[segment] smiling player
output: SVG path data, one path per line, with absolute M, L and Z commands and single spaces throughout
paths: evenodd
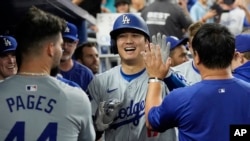
M 11 36 L 0 36 L 0 82 L 4 80 L 6 78 L 17 73 L 17 68 L 15 52 L 17 45 L 16 39 Z
M 121 64 L 107 71 L 96 76 L 89 85 L 88 91 L 92 98 L 93 116 L 97 113 L 96 117 L 96 129 L 99 131 L 105 131 L 105 140 L 108 141 L 159 141 L 165 140 L 170 141 L 174 141 L 176 137 L 173 128 L 163 133 L 154 132 L 146 129 L 145 122 L 145 101 L 148 82 L 149 78 L 145 70 L 145 65 L 142 57 L 140 53 L 145 50 L 145 48 L 150 42 L 149 32 L 145 21 L 140 17 L 133 14 L 123 14 L 116 19 L 114 24 L 113 29 L 110 33 L 112 42 L 112 49 L 114 53 L 118 53 L 121 59 Z M 164 89 L 162 94 L 167 91 L 167 87 L 163 84 Z M 105 112 L 104 118 L 100 120 L 103 117 L 102 112 Z M 103 121 L 103 124 L 99 123 Z

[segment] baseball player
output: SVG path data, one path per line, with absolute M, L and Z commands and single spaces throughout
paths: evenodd
M 201 81 L 201 78 L 199 70 L 196 67 L 193 61 L 193 59 L 192 59 L 188 61 L 183 63 L 183 64 L 178 65 L 172 68 L 177 74 L 184 76 L 185 79 L 189 85 L 192 85 L 196 83 L 197 82 Z M 193 57 L 193 50 L 191 45 L 192 41 L 193 38 L 196 33 L 203 24 L 202 22 L 198 22 L 191 24 L 188 29 L 189 37 L 189 42 L 188 46 L 190 51 Z
M 17 44 L 16 39 L 11 36 L 0 36 L 0 82 L 4 80 L 6 78 L 17 73 L 17 68 L 15 52 Z
M 173 67 L 181 64 L 188 61 L 189 59 L 188 55 L 188 51 L 185 45 L 187 44 L 188 38 L 178 39 L 177 37 L 173 36 L 169 36 L 166 38 L 166 42 L 170 42 L 170 52 L 169 56 L 171 57 L 171 66 Z
M 202 79 L 203 80 L 191 86 L 176 89 L 171 92 L 162 100 L 161 88 L 161 81 L 153 82 L 149 82 L 145 106 L 145 111 L 147 126 L 150 129 L 162 132 L 170 128 L 178 127 L 179 131 L 179 141 L 185 141 L 189 140 L 196 141 L 229 141 L 230 135 L 230 126 L 235 124 L 240 125 L 250 125 L 249 109 L 250 105 L 250 84 L 242 80 L 233 77 L 230 66 L 232 60 L 235 52 L 235 41 L 234 37 L 227 27 L 217 24 L 204 24 L 195 35 L 192 41 L 192 45 L 194 53 L 194 61 L 200 71 Z M 161 58 L 160 49 L 152 46 L 150 49 L 146 49 L 143 54 L 144 61 L 145 61 L 148 74 L 151 77 L 164 78 L 170 66 L 170 62 L 164 63 L 164 64 L 159 61 Z
M 59 65 L 62 54 L 62 50 L 61 46 L 63 43 L 62 35 L 61 34 L 67 24 L 61 19 L 55 16 L 33 7 L 32 7 L 17 27 L 16 34 L 16 38 L 19 45 L 16 50 L 20 68 L 19 69 L 17 74 L 6 80 L 0 83 L 1 94 L 0 95 L 0 110 L 1 114 L 0 119 L 0 141 L 11 141 L 15 140 L 20 141 L 43 141 L 47 140 L 54 141 L 95 141 L 95 134 L 91 112 L 91 105 L 87 96 L 81 89 L 69 86 L 65 83 L 58 80 L 50 75 L 50 70 Z
M 250 71 L 249 73 L 250 67 L 250 48 L 249 44 L 250 40 L 250 36 L 249 32 L 244 33 L 240 34 L 235 37 L 235 42 L 236 52 L 234 57 L 232 61 L 231 67 L 232 67 L 234 77 L 236 77 L 248 82 L 250 82 Z
M 161 133 L 150 130 L 147 129 L 145 123 L 145 101 L 149 76 L 147 74 L 145 70 L 145 65 L 142 57 L 140 53 L 145 50 L 145 47 L 149 45 L 150 36 L 149 33 L 148 28 L 144 20 L 140 17 L 131 13 L 121 15 L 114 21 L 113 29 L 110 33 L 112 50 L 114 53 L 118 53 L 121 59 L 121 64 L 103 73 L 97 75 L 91 82 L 88 87 L 88 92 L 92 98 L 91 102 L 93 111 L 93 115 L 95 115 L 95 123 L 97 131 L 101 132 L 104 131 L 106 141 L 160 141 L 164 140 L 168 141 L 172 141 L 176 140 L 175 130 L 171 129 L 165 132 Z M 162 94 L 165 95 L 168 90 L 167 86 L 163 84 L 163 88 Z M 166 38 L 164 38 L 162 43 L 166 43 Z
M 67 79 L 77 83 L 85 92 L 86 90 L 88 85 L 93 78 L 93 74 L 91 70 L 87 67 L 81 64 L 72 58 L 74 52 L 77 46 L 79 40 L 78 37 L 78 30 L 76 26 L 73 23 L 67 22 L 67 26 L 64 32 L 63 33 L 63 40 L 64 42 L 62 46 L 63 50 L 63 53 L 59 67 L 61 76 L 62 76 Z

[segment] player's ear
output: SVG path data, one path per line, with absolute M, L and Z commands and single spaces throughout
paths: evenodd
M 238 60 L 240 57 L 240 53 L 236 51 L 235 51 L 234 55 L 233 60 Z
M 199 56 L 197 52 L 198 51 L 194 51 L 193 58 L 194 61 L 196 66 L 197 66 L 201 63 L 200 60 Z
M 243 53 L 237 52 L 240 59 L 240 63 L 243 64 L 245 59 L 243 58 L 245 58 Z
M 54 57 L 54 53 L 56 48 L 54 46 L 56 45 L 52 42 L 51 42 L 49 43 L 48 43 L 46 48 L 47 50 L 47 54 L 52 57 L 53 55 Z

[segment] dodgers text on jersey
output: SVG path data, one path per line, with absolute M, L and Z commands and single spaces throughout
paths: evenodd
M 144 100 L 137 102 L 139 103 L 134 103 L 134 100 L 131 100 L 129 106 L 125 108 L 121 108 L 118 113 L 118 115 L 115 119 L 114 121 L 117 121 L 115 122 L 111 125 L 111 128 L 115 129 L 123 125 L 124 125 L 128 124 L 132 122 L 134 126 L 140 125 L 139 124 L 140 118 L 145 114 L 144 110 L 145 106 L 145 102 Z

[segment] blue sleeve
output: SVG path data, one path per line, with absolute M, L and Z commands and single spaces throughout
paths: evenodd
M 56 77 L 57 79 L 71 86 L 81 88 L 78 84 L 74 82 L 64 78 L 60 77 Z
M 162 125 L 160 118 L 160 112 L 161 110 L 160 109 L 162 108 L 158 107 L 155 107 L 151 108 L 148 114 L 148 120 L 153 130 L 159 132 L 164 132 L 164 131 L 168 129 L 166 127 L 165 129 L 166 125 L 165 127 L 161 127 L 161 123 Z
M 185 80 L 184 76 L 181 75 L 176 73 L 172 73 L 169 77 L 164 78 L 164 80 L 163 80 L 166 85 L 167 85 L 169 90 L 172 91 L 173 89 L 187 86 L 187 81 Z
M 177 119 L 177 111 L 180 112 L 180 107 L 178 106 L 181 106 L 179 98 L 175 95 L 178 93 L 174 93 L 175 90 L 166 96 L 161 104 L 161 105 L 151 108 L 148 114 L 148 121 L 153 129 L 154 130 L 159 132 L 163 132 L 170 128 L 176 127 L 178 122 L 176 119 Z

